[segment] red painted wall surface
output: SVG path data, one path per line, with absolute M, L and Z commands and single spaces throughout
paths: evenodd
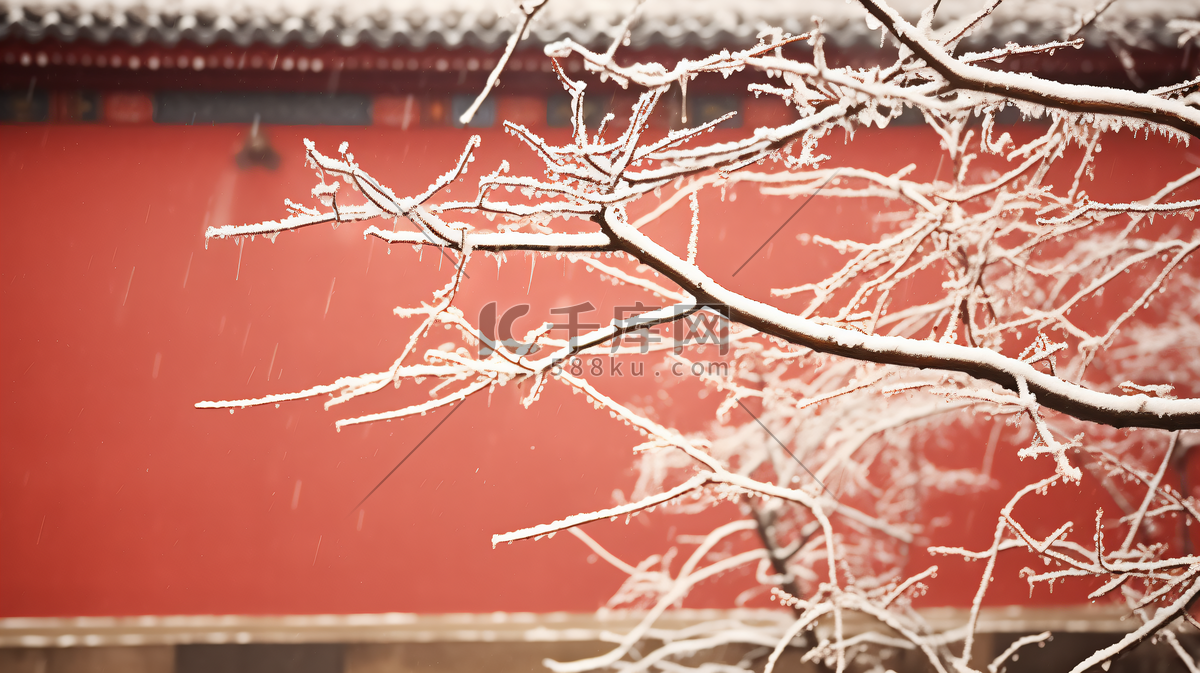
M 230 413 L 195 410 L 194 402 L 297 390 L 346 375 L 385 369 L 402 347 L 412 326 L 391 315 L 392 307 L 417 304 L 445 282 L 449 267 L 436 253 L 363 241 L 360 226 L 322 227 L 238 246 L 224 240 L 203 244 L 205 226 L 279 218 L 285 196 L 306 202 L 313 172 L 302 167 L 302 136 L 329 152 L 346 139 L 362 164 L 399 193 L 419 192 L 459 155 L 468 131 L 370 128 L 272 128 L 269 137 L 283 158 L 279 171 L 239 170 L 233 161 L 247 129 L 231 127 L 98 126 L 0 126 L 0 377 L 0 616 L 264 613 L 594 611 L 622 580 L 570 535 L 490 549 L 490 535 L 613 504 L 613 489 L 631 490 L 634 435 L 561 387 L 552 387 L 534 408 L 523 411 L 512 388 L 469 400 L 366 504 L 361 526 L 354 506 L 445 414 L 334 431 L 333 420 L 427 399 L 412 385 L 326 412 L 318 400 Z M 534 311 L 517 324 L 519 333 L 548 318 L 547 307 L 591 300 L 604 311 L 638 294 L 601 282 L 579 266 L 540 258 L 530 280 L 529 261 L 519 254 L 498 271 L 492 259 L 476 258 L 459 305 L 470 314 L 488 301 L 534 303 Z M 700 261 L 714 277 L 727 277 L 797 205 L 741 187 L 734 202 L 704 197 Z M 868 220 L 864 207 L 817 199 L 774 244 L 731 285 L 755 295 L 841 263 L 795 241 L 799 231 L 844 236 Z M 992 534 L 992 516 L 1017 485 L 1048 469 L 1000 447 L 995 464 L 1003 486 L 967 497 L 932 501 L 926 519 L 952 512 L 952 524 L 933 529 L 920 543 L 984 546 Z M 1105 143 L 1106 163 L 1091 191 L 1115 200 L 1143 197 L 1197 162 L 1196 152 L 1157 142 L 1151 150 L 1127 137 Z M 695 518 L 657 514 L 590 526 L 589 533 L 629 560 L 665 550 L 669 533 L 701 534 L 738 513 L 729 506 Z M 860 135 L 834 162 L 892 171 L 911 161 L 937 166 L 937 140 L 925 130 L 898 129 Z M 609 378 L 599 382 L 621 400 L 661 401 L 664 420 L 691 431 L 708 422 L 713 401 L 696 398 L 694 383 Z M 487 130 L 470 177 L 450 194 L 468 197 L 476 175 L 508 157 L 527 167 L 527 152 L 498 130 Z M 926 602 L 964 605 L 981 568 L 941 558 L 942 572 Z M 933 452 L 948 466 L 979 466 L 989 428 L 976 428 Z M 997 573 L 995 602 L 1022 602 L 1027 592 L 1014 561 Z M 746 580 L 734 579 L 698 595 L 691 605 L 728 606 Z M 686 239 L 686 208 L 655 226 L 680 248 Z M 1085 499 L 1063 493 L 1052 496 L 1055 523 Z M 1034 601 L 1078 602 L 1087 591 L 1058 590 Z M 922 551 L 913 551 L 913 569 L 929 564 Z M 1038 504 L 1024 515 L 1036 532 Z

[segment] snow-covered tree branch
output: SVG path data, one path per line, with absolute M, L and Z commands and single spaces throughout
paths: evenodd
M 801 648 L 804 659 L 841 671 L 856 657 L 869 662 L 883 648 L 918 650 L 936 671 L 990 669 L 1042 636 L 1024 639 L 994 662 L 972 660 L 972 641 L 998 558 L 1022 549 L 1053 568 L 1021 571 L 1032 591 L 1066 580 L 1099 583 L 1091 598 L 1119 597 L 1141 624 L 1117 643 L 1077 664 L 1077 672 L 1104 664 L 1145 640 L 1188 623 L 1200 589 L 1200 559 L 1189 549 L 1200 503 L 1163 476 L 1178 469 L 1200 426 L 1197 378 L 1177 392 L 1155 373 L 1176 367 L 1195 372 L 1200 340 L 1194 213 L 1200 208 L 1200 169 L 1186 170 L 1135 201 L 1118 203 L 1086 193 L 1105 140 L 1119 133 L 1155 135 L 1186 144 L 1200 137 L 1200 80 L 1145 92 L 1060 83 L 994 66 L 1009 56 L 1078 48 L 1089 17 L 1058 41 L 955 54 L 1001 2 L 991 2 L 967 23 L 935 30 L 937 2 L 913 25 L 881 0 L 860 0 L 866 21 L 887 32 L 898 48 L 895 60 L 867 68 L 830 66 L 821 22 L 803 36 L 765 30 L 758 46 L 668 65 L 618 61 L 623 33 L 603 52 L 564 39 L 546 47 L 572 105 L 572 138 L 557 145 L 521 125 L 505 122 L 505 129 L 541 164 L 541 175 L 516 175 L 507 160 L 479 178 L 473 199 L 446 200 L 443 191 L 466 174 L 481 140 L 475 136 L 424 193 L 402 197 L 373 177 L 344 143 L 332 156 L 307 143 L 307 160 L 318 175 L 313 207 L 287 202 L 293 214 L 280 221 L 209 229 L 208 238 L 268 237 L 316 224 L 372 221 L 363 234 L 391 244 L 432 247 L 456 262 L 446 285 L 421 307 L 396 309 L 397 315 L 417 322 L 403 351 L 384 369 L 296 392 L 198 404 L 202 408 L 239 408 L 325 395 L 327 409 L 408 379 L 438 381 L 427 403 L 337 421 L 338 427 L 425 414 L 501 385 L 521 384 L 525 407 L 536 403 L 546 385 L 563 385 L 640 433 L 640 482 L 632 501 L 493 536 L 493 545 L 569 531 L 630 577 L 613 603 L 651 607 L 642 624 L 602 657 L 548 666 L 561 673 L 601 669 L 683 671 L 672 659 L 735 642 L 759 647 L 768 672 L 787 648 Z M 771 196 L 899 203 L 873 239 L 810 239 L 845 262 L 825 278 L 748 297 L 705 270 L 699 193 L 743 184 Z M 963 446 L 990 461 L 1001 434 L 1028 462 L 1028 481 L 998 513 L 990 548 L 935 547 L 946 563 L 985 560 L 968 623 L 948 633 L 930 630 L 911 607 L 911 597 L 936 578 L 936 566 L 904 578 L 905 563 L 921 529 L 910 517 L 925 488 L 965 492 L 992 483 L 987 470 L 944 470 L 917 458 L 919 444 L 950 425 L 983 422 L 993 425 L 988 446 Z M 547 323 L 518 340 L 493 336 L 454 305 L 474 258 L 516 251 L 568 259 L 668 304 L 563 338 Z M 728 369 L 701 378 L 723 400 L 708 431 L 684 433 L 611 396 L 569 364 L 581 356 L 655 354 L 669 364 L 691 365 L 696 344 L 668 341 L 638 349 L 627 340 L 654 328 L 701 319 L 727 322 Z M 713 531 L 675 573 L 665 556 L 646 565 L 626 562 L 603 550 L 580 526 L 663 507 L 704 508 L 721 501 L 737 502 L 747 517 Z M 759 73 L 748 93 L 783 99 L 797 114 L 780 125 L 746 129 L 737 140 L 705 144 L 705 136 L 728 116 L 662 134 L 649 123 L 668 91 L 698 78 Z M 704 580 L 741 565 L 756 565 L 761 587 L 793 612 L 777 629 L 718 622 L 686 633 L 653 632 L 656 619 Z M 906 112 L 919 114 L 939 138 L 946 177 L 911 165 L 889 175 L 841 162 L 828 134 L 886 126 Z M 1066 521 L 1041 539 L 1023 525 L 1018 505 L 1088 480 L 1099 482 L 1129 512 L 1084 522 Z M 558 63 L 581 58 L 589 78 L 613 81 L 639 95 L 618 129 L 613 113 L 590 129 L 583 112 L 588 81 L 571 79 Z M 692 209 L 686 248 L 673 249 L 652 225 L 678 206 Z M 713 561 L 708 553 L 720 540 L 749 531 L 761 547 Z M 423 346 L 431 326 L 452 329 L 458 341 L 440 349 Z M 1010 106 L 1035 123 L 1009 133 L 996 117 Z M 852 636 L 842 626 L 847 613 L 864 615 L 878 628 Z M 508 55 L 545 2 L 526 3 Z M 650 637 L 664 644 L 635 661 L 626 657 L 637 642 Z M 1161 530 L 1181 523 L 1183 545 L 1161 541 Z M 1182 344 L 1192 357 L 1175 363 L 1161 343 Z M 1151 302 L 1171 302 L 1170 318 L 1155 317 Z M 826 639 L 804 635 L 827 624 Z

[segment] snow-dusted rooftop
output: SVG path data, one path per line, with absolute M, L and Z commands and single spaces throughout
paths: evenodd
M 499 47 L 514 27 L 511 0 L 0 0 L 0 37 L 36 41 L 45 38 L 107 42 L 175 44 L 182 41 L 204 44 L 226 41 L 242 45 L 287 43 L 392 46 Z M 812 16 L 822 17 L 833 40 L 842 46 L 879 44 L 879 33 L 868 28 L 861 6 L 846 0 L 649 0 L 633 30 L 632 47 L 660 45 L 709 47 L 753 43 L 761 27 L 769 24 L 797 34 L 812 27 Z M 975 44 L 1025 43 L 1058 38 L 1101 0 L 1008 0 L 995 14 L 985 40 L 975 40 Z M 585 44 L 608 38 L 632 5 L 634 0 L 552 0 L 534 25 L 530 40 L 536 44 L 568 36 Z M 1174 46 L 1180 30 L 1167 24 L 1171 18 L 1200 19 L 1200 0 L 1117 0 L 1095 24 L 1130 41 Z M 956 23 L 985 5 L 985 0 L 944 0 L 938 16 L 942 26 Z M 914 20 L 925 5 L 925 0 L 892 0 L 892 5 Z M 1092 30 L 1092 39 L 1104 39 L 1099 31 Z

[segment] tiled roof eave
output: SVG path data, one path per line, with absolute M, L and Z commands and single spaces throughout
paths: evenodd
M 204 46 L 220 43 L 281 46 L 290 44 L 387 47 L 500 48 L 510 36 L 514 23 L 506 13 L 474 7 L 473 11 L 453 9 L 437 14 L 418 6 L 354 15 L 331 8 L 289 14 L 244 10 L 229 13 L 150 9 L 141 4 L 132 8 L 86 11 L 70 3 L 31 4 L 12 0 L 0 0 L 0 38 L 37 42 L 47 39 L 75 42 L 176 45 L 184 41 Z M 776 25 L 793 34 L 812 28 L 809 13 L 779 14 L 778 5 L 758 3 L 743 11 L 738 3 L 708 0 L 722 11 L 707 14 L 682 3 L 635 23 L 630 42 L 635 49 L 655 46 L 715 48 L 755 44 L 761 24 Z M 576 6 L 534 23 L 528 45 L 537 46 L 565 37 L 596 46 L 608 42 L 622 16 L 619 10 L 593 0 L 574 0 Z M 1106 18 L 1105 29 L 1148 46 L 1175 47 L 1179 31 L 1168 27 L 1169 17 L 1200 19 L 1200 3 L 1179 2 L 1177 13 L 1172 0 L 1157 0 L 1158 13 L 1131 13 Z M 989 48 L 1011 42 L 1029 44 L 1061 37 L 1062 24 L 1018 15 L 990 20 L 994 24 L 964 45 L 971 50 Z M 878 48 L 880 32 L 868 29 L 855 6 L 839 2 L 820 6 L 829 40 L 841 47 Z M 1103 45 L 1107 34 L 1093 28 L 1085 35 L 1098 46 Z

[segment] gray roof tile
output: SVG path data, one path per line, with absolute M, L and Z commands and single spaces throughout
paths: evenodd
M 181 43 L 289 44 L 423 48 L 427 46 L 497 48 L 503 44 L 515 24 L 512 0 L 437 0 L 435 12 L 425 0 L 0 0 L 0 37 L 36 41 L 48 38 L 70 41 L 176 44 Z M 813 27 L 812 16 L 822 16 L 830 38 L 841 47 L 879 45 L 879 33 L 868 29 L 861 7 L 845 0 L 648 0 L 630 39 L 635 49 L 657 45 L 711 47 L 753 44 L 761 27 L 769 24 L 797 34 Z M 998 10 L 985 33 L 971 42 L 970 47 L 993 46 L 1011 41 L 1028 43 L 1059 38 L 1063 29 L 1096 4 L 1093 0 L 1010 0 Z M 551 0 L 530 33 L 532 43 L 543 43 L 569 36 L 582 44 L 607 42 L 633 1 L 629 0 Z M 1167 26 L 1170 18 L 1200 19 L 1200 3 L 1195 0 L 1120 0 L 1097 21 L 1097 27 L 1144 45 L 1175 45 L 1180 30 Z M 938 17 L 941 25 L 953 25 L 984 4 L 979 0 L 944 0 Z M 924 0 L 893 0 L 893 6 L 914 20 L 925 4 Z M 1092 30 L 1091 39 L 1104 39 L 1099 30 Z

